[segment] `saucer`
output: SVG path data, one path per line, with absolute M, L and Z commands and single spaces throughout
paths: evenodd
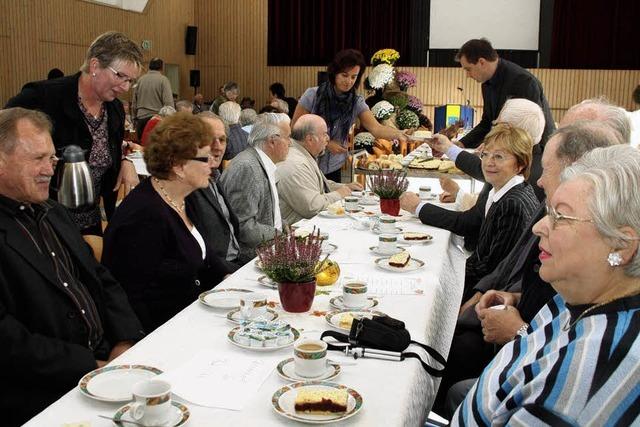
M 405 239 L 404 234 L 404 232 L 402 235 L 398 236 L 398 241 L 404 244 L 411 245 L 418 245 L 422 244 L 429 243 L 433 240 L 433 236 L 429 234 L 425 233 L 426 237 L 425 239 L 419 240 L 409 240 Z
M 332 311 L 326 314 L 325 317 L 326 322 L 335 328 L 349 332 L 351 329 L 351 324 L 354 319 L 371 318 L 374 316 L 386 316 L 386 314 L 377 310 L 355 309 L 348 309 L 346 310 L 340 310 Z M 349 321 L 345 323 L 348 318 Z
M 186 424 L 190 416 L 190 410 L 184 405 L 175 401 L 172 401 L 172 408 L 171 419 L 164 423 L 163 426 L 170 427 L 178 427 Z M 136 422 L 129 412 L 131 408 L 131 403 L 123 406 L 117 410 L 113 417 L 114 424 L 118 426 L 127 427 L 133 425 L 129 422 Z
M 359 203 L 360 205 L 371 206 L 377 205 L 379 204 L 379 200 L 374 198 L 366 198 L 364 197 L 360 199 Z
M 318 216 L 328 218 L 344 218 L 348 215 L 346 213 L 338 214 L 333 213 L 325 210 L 318 212 Z
M 241 298 L 243 294 L 254 292 L 248 289 L 232 288 L 225 288 L 223 289 L 214 289 L 201 293 L 198 298 L 201 303 L 209 307 L 223 309 L 230 309 L 239 307 Z
M 241 324 L 243 322 L 250 321 L 254 321 L 261 317 L 266 321 L 273 321 L 279 317 L 278 313 L 271 309 L 267 309 L 266 314 L 262 316 L 257 316 L 251 319 L 246 319 L 242 318 L 240 312 L 240 308 L 237 308 L 227 313 L 227 319 L 232 322 L 237 324 Z
M 379 302 L 376 298 L 372 297 L 368 297 L 366 304 L 362 307 L 354 308 L 356 307 L 348 307 L 344 305 L 342 295 L 337 297 L 331 298 L 329 302 L 331 306 L 335 308 L 340 310 L 359 309 L 364 310 L 372 308 L 378 306 Z
M 375 234 L 401 234 L 403 231 L 403 229 L 397 226 L 396 226 L 394 231 L 391 231 L 387 230 L 381 231 L 378 226 L 374 226 L 372 230 Z
M 276 282 L 274 282 L 266 276 L 260 276 L 257 280 L 260 285 L 273 289 L 278 289 L 278 286 Z
M 295 367 L 294 358 L 289 358 L 280 362 L 277 366 L 277 372 L 280 377 L 288 381 L 292 381 L 325 380 L 329 380 L 335 378 L 341 371 L 340 365 L 336 362 L 331 360 L 327 360 L 328 364 L 326 371 L 322 375 L 315 377 L 302 377 L 295 373 Z
M 383 252 L 379 250 L 379 246 L 373 246 L 369 247 L 369 250 L 378 255 L 385 256 L 390 256 L 402 252 L 407 249 L 402 247 L 396 246 L 392 252 L 387 252 L 385 251 Z

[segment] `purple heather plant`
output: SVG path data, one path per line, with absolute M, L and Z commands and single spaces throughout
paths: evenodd
M 409 95 L 407 106 L 407 108 L 416 113 L 421 113 L 423 108 L 423 104 L 421 100 L 415 96 L 411 95 Z
M 414 73 L 407 71 L 401 70 L 396 72 L 395 76 L 395 80 L 400 88 L 401 90 L 405 91 L 409 88 L 417 86 L 417 79 Z
M 382 199 L 397 199 L 408 189 L 408 181 L 406 177 L 406 172 L 403 170 L 381 170 L 375 175 L 370 175 L 370 189 Z
M 322 242 L 319 229 L 303 237 L 297 237 L 291 230 L 283 234 L 277 234 L 273 241 L 264 243 L 257 248 L 256 252 L 265 274 L 273 281 L 279 283 L 287 282 L 304 283 L 314 280 L 321 267 L 320 259 Z

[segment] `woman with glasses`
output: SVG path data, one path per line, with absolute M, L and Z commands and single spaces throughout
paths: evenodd
M 505 345 L 482 374 L 454 416 L 451 425 L 637 425 L 640 421 L 640 267 L 638 249 L 640 239 L 640 152 L 629 146 L 618 145 L 594 149 L 563 171 L 561 183 L 548 202 L 547 215 L 534 225 L 533 232 L 540 237 L 539 245 L 541 265 L 539 272 L 541 278 L 550 283 L 558 294 L 538 312 L 525 333 Z
M 140 71 L 142 53 L 138 46 L 123 34 L 116 32 L 107 32 L 95 39 L 87 51 L 85 60 L 79 72 L 73 75 L 51 80 L 28 83 L 22 88 L 21 92 L 9 101 L 5 107 L 21 107 L 40 110 L 49 115 L 54 125 L 52 137 L 59 158 L 66 145 L 77 145 L 86 151 L 86 157 L 92 177 L 96 199 L 91 207 L 71 210 L 71 215 L 83 234 L 102 235 L 101 218 L 98 201 L 102 195 L 107 218 L 110 218 L 114 210 L 118 190 L 123 185 L 125 194 L 139 181 L 132 163 L 123 160 L 122 145 L 124 134 L 125 112 L 118 97 L 129 91 Z M 63 165 L 60 161 L 52 180 L 51 195 L 55 200 Z
M 104 248 L 102 262 L 120 282 L 127 293 L 133 307 L 147 332 L 154 330 L 197 298 L 198 294 L 215 286 L 221 279 L 223 269 L 218 258 L 213 254 L 185 211 L 185 197 L 197 189 L 208 187 L 213 161 L 210 144 L 213 139 L 213 132 L 209 125 L 196 116 L 184 112 L 175 114 L 162 120 L 151 133 L 149 143 L 144 152 L 144 158 L 151 177 L 143 181 L 123 200 L 105 231 Z

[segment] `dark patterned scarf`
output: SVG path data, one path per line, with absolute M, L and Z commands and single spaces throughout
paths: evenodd
M 345 141 L 352 123 L 353 112 L 356 104 L 357 98 L 354 89 L 346 93 L 338 95 L 335 90 L 335 87 L 329 82 L 324 82 L 317 89 L 315 100 L 312 110 L 312 114 L 317 114 L 325 119 L 330 133 L 333 137 L 332 130 L 337 127 L 337 140 L 340 142 Z

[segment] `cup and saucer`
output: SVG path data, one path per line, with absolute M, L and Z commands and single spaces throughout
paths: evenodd
M 372 246 L 368 248 L 377 255 L 387 256 L 391 256 L 406 250 L 398 245 L 398 236 L 394 234 L 381 234 L 379 237 L 379 242 L 377 246 Z
M 276 370 L 279 376 L 288 381 L 328 380 L 334 378 L 340 373 L 341 369 L 339 364 L 327 358 L 328 344 L 320 339 L 302 339 L 294 344 L 293 353 L 293 357 L 284 360 L 279 363 Z
M 172 405 L 169 418 L 167 421 L 156 425 L 164 427 L 178 427 L 186 425 L 187 422 L 190 416 L 190 412 L 186 405 L 173 401 L 170 403 Z M 113 421 L 115 425 L 124 427 L 134 425 L 131 423 L 138 423 L 140 422 L 133 418 L 131 410 L 132 404 L 130 403 L 123 406 L 117 410 L 113 417 Z

